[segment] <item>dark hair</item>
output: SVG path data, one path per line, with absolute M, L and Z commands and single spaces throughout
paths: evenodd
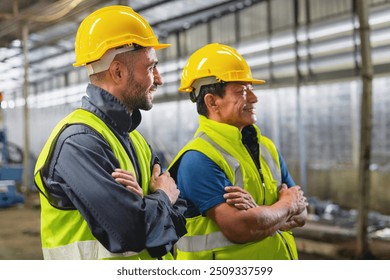
M 225 95 L 225 90 L 226 84 L 225 82 L 222 82 L 213 84 L 207 85 L 205 85 L 201 86 L 199 94 L 196 99 L 197 109 L 198 114 L 208 117 L 208 110 L 204 100 L 205 95 L 209 93 L 217 96 L 222 97 Z
M 99 84 L 102 84 L 105 80 L 106 71 L 102 71 L 102 72 L 95 73 L 89 76 L 91 83 L 99 86 Z M 132 64 L 130 63 L 129 62 L 130 56 L 127 55 L 130 51 L 127 51 L 129 52 L 124 52 L 114 55 L 116 56 L 112 59 L 115 60 L 116 60 L 124 64 L 129 63 L 127 64 Z M 133 48 L 134 48 L 131 52 L 133 52 L 137 51 L 141 49 L 145 49 L 145 47 L 139 45 L 134 43 L 133 45 L 132 43 Z M 119 46 L 114 49 L 119 49 L 125 47 L 123 46 Z M 132 68 L 128 66 L 127 67 L 130 71 Z

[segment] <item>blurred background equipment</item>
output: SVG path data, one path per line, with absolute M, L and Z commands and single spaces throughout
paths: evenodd
M 20 186 L 22 182 L 23 167 L 22 165 L 23 159 L 23 155 L 22 150 L 13 144 L 9 145 L 6 135 L 6 131 L 4 129 L 0 131 L 0 148 L 1 152 L 0 165 L 0 208 L 12 206 L 12 205 L 24 203 L 25 200 L 23 195 L 17 191 L 17 186 Z

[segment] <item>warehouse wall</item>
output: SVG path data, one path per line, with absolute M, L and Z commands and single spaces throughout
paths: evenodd
M 250 8 L 237 11 L 168 35 L 162 40 L 175 46 L 159 52 L 160 60 L 159 67 L 166 82 L 155 97 L 155 106 L 151 111 L 143 113 L 144 120 L 140 127 L 141 131 L 166 160 L 166 164 L 192 135 L 197 126 L 197 114 L 194 105 L 177 92 L 181 70 L 188 55 L 208 42 L 219 42 L 233 45 L 247 58 L 255 77 L 267 79 L 267 85 L 256 89 L 259 99 L 257 109 L 258 123 L 263 133 L 271 138 L 281 150 L 297 183 L 305 182 L 308 194 L 323 199 L 329 199 L 346 207 L 357 207 L 357 171 L 359 143 L 361 85 L 359 81 L 360 65 L 358 39 L 352 0 L 334 0 L 330 1 L 312 0 L 299 0 L 298 12 L 294 13 L 293 1 L 281 0 L 261 1 Z M 390 173 L 390 103 L 390 53 L 389 20 L 379 21 L 382 16 L 390 11 L 390 0 L 371 0 L 371 16 L 376 16 L 372 28 L 373 61 L 375 65 L 375 78 L 373 86 L 373 142 L 371 167 L 372 178 L 371 209 L 389 214 L 390 193 L 388 184 Z M 87 81 L 85 69 L 68 70 L 63 73 L 59 72 L 49 78 L 36 79 L 30 84 L 29 117 L 30 146 L 32 154 L 37 156 L 55 123 L 77 106 L 80 98 L 84 93 Z M 20 90 L 9 103 L 14 105 L 5 109 L 5 119 L 10 141 L 23 147 L 23 111 L 22 94 Z M 302 181 L 302 153 L 307 178 Z M 299 139 L 300 128 L 305 138 Z

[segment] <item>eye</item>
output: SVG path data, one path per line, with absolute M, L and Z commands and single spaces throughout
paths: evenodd
M 148 68 L 148 70 L 149 72 L 153 72 L 157 70 L 157 63 L 156 63 L 152 65 Z
M 251 85 L 246 86 L 244 85 L 242 90 L 242 94 L 245 95 L 249 92 L 253 92 L 254 89 L 253 88 Z
M 242 89 L 242 95 L 246 96 L 248 91 L 248 88 L 245 86 L 243 86 Z

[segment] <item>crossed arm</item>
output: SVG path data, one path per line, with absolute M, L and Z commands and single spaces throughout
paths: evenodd
M 306 211 L 307 201 L 300 187 L 296 186 L 289 188 L 284 184 L 279 192 L 279 199 L 273 204 L 268 206 L 264 205 L 260 206 L 256 205 L 251 195 L 247 192 L 239 187 L 225 187 L 227 192 L 224 196 L 226 203 L 222 203 L 215 206 L 206 211 L 206 216 L 210 218 L 216 222 L 225 236 L 232 242 L 243 243 L 260 240 L 272 235 L 278 230 L 288 230 L 305 224 L 307 212 Z
M 278 193 L 279 197 L 275 204 L 258 206 L 251 195 L 245 190 L 240 187 L 234 186 L 226 187 L 224 197 L 226 201 L 215 206 L 206 211 L 206 216 L 212 219 L 220 227 L 222 232 L 230 241 L 238 243 L 243 243 L 260 240 L 272 235 L 278 230 L 288 230 L 305 224 L 307 212 L 306 213 L 307 200 L 303 192 L 299 186 L 288 188 L 284 184 Z M 128 189 L 142 197 L 144 196 L 141 189 L 131 173 L 121 170 L 114 170 L 113 177 Z
M 169 172 L 165 172 L 161 175 L 161 168 L 159 164 L 155 164 L 153 168 L 150 186 L 152 192 L 153 192 L 159 189 L 163 191 L 169 198 L 171 203 L 173 204 L 177 201 L 180 191 L 178 190 L 174 181 L 170 176 Z M 143 198 L 144 196 L 142 188 L 140 187 L 133 173 L 117 168 L 112 174 L 113 178 L 127 189 Z

